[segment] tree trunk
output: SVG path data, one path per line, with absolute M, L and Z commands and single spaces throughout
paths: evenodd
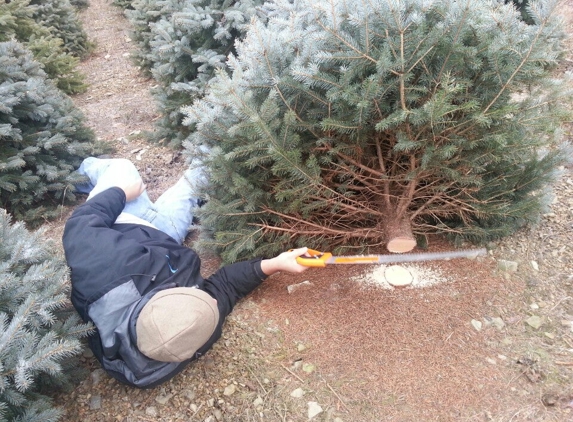
M 402 253 L 411 251 L 416 245 L 416 240 L 412 233 L 410 222 L 408 218 L 404 217 L 405 218 L 391 218 L 387 220 L 387 223 L 385 228 L 387 237 L 387 242 L 386 246 L 389 252 L 396 253 Z

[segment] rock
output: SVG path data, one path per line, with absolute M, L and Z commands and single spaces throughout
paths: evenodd
M 482 322 L 478 320 L 472 319 L 471 322 L 472 325 L 476 331 L 481 331 L 482 327 Z
M 192 390 L 183 390 L 181 393 L 182 396 L 187 399 L 191 401 L 195 398 L 195 392 Z
M 305 349 L 306 351 L 306 346 L 303 344 L 299 343 L 297 346 L 297 350 L 300 352 L 304 351 Z
M 536 315 L 533 315 L 526 319 L 525 321 L 527 324 L 535 329 L 539 329 L 543 324 L 543 322 L 542 318 Z
M 164 395 L 160 395 L 155 398 L 155 401 L 160 404 L 162 405 L 166 405 L 173 396 L 173 394 L 166 394 Z
M 97 369 L 95 369 L 91 374 L 92 387 L 93 386 L 97 386 L 100 382 L 103 375 L 104 377 L 105 372 L 103 369 L 99 368 Z
M 308 420 L 312 419 L 319 414 L 323 412 L 323 410 L 320 405 L 316 402 L 308 402 Z
M 297 290 L 298 290 L 303 287 L 308 286 L 312 286 L 312 283 L 309 281 L 307 280 L 300 283 L 287 286 L 287 290 L 289 294 L 291 294 Z
M 290 393 L 291 398 L 292 397 L 295 398 L 300 398 L 304 396 L 305 392 L 302 388 L 298 388 L 294 390 Z
M 496 317 L 492 319 L 491 324 L 496 328 L 499 330 L 501 330 L 505 327 L 505 323 L 502 318 L 498 317 Z
M 223 414 L 221 410 L 219 409 L 215 409 L 214 414 L 213 414 L 217 421 L 221 421 L 223 418 Z
M 94 395 L 90 398 L 90 402 L 89 404 L 90 410 L 97 410 L 101 409 L 102 400 L 100 395 Z
M 314 364 L 309 363 L 305 363 L 302 368 L 304 372 L 309 373 L 310 373 L 314 372 L 316 368 Z
M 225 396 L 229 396 L 235 393 L 236 389 L 236 387 L 234 384 L 230 384 L 225 388 L 223 393 Z
M 518 268 L 518 263 L 514 261 L 502 260 L 501 259 L 497 261 L 498 267 L 501 270 L 507 272 L 516 272 Z
M 157 417 L 158 415 L 157 409 L 153 406 L 149 406 L 151 407 L 147 407 L 145 411 L 145 415 L 148 416 L 153 417 Z
M 535 271 L 539 271 L 539 267 L 537 262 L 535 261 L 531 261 L 530 263 L 532 267 Z
M 82 356 L 86 358 L 90 358 L 94 357 L 94 355 L 91 349 L 89 348 L 85 348 L 83 351 Z
M 554 406 L 558 403 L 559 399 L 559 397 L 556 393 L 550 392 L 542 395 L 541 399 L 543 404 L 546 406 Z
M 264 404 L 264 400 L 259 396 L 257 396 L 257 397 L 253 402 L 253 406 L 255 407 L 262 406 Z

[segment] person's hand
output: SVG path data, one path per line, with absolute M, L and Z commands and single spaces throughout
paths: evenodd
M 139 197 L 145 190 L 146 186 L 140 178 L 136 181 L 132 182 L 121 185 L 117 185 L 125 192 L 126 198 L 126 202 L 129 202 Z
M 300 273 L 308 269 L 308 267 L 298 264 L 295 258 L 306 254 L 308 248 L 304 247 L 302 248 L 294 249 L 290 251 L 284 252 L 274 258 L 261 260 L 261 269 L 265 274 L 270 275 L 280 271 L 285 271 L 291 273 Z

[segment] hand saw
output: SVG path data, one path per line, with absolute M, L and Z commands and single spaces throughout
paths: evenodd
M 392 263 L 415 262 L 437 260 L 447 260 L 455 258 L 475 258 L 479 256 L 487 255 L 487 251 L 484 247 L 480 249 L 464 250 L 440 252 L 424 253 L 412 253 L 385 255 L 367 255 L 345 256 L 334 256 L 329 252 L 324 252 L 308 249 L 307 254 L 310 257 L 302 256 L 296 258 L 297 262 L 301 265 L 309 267 L 324 267 L 331 264 L 383 264 Z

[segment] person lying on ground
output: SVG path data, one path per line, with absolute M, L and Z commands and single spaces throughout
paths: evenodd
M 128 159 L 102 159 L 90 157 L 85 160 L 78 171 L 90 178 L 90 183 L 78 187 L 78 192 L 89 193 L 87 201 L 76 209 L 66 223 L 63 238 L 66 261 L 71 271 L 71 301 L 83 320 L 93 322 L 97 331 L 89 337 L 90 348 L 107 373 L 123 383 L 140 388 L 152 388 L 170 379 L 184 369 L 188 363 L 205 354 L 221 336 L 223 323 L 237 302 L 251 292 L 269 276 L 280 271 L 299 273 L 308 268 L 297 263 L 296 258 L 305 254 L 308 248 L 299 248 L 268 259 L 254 259 L 225 266 L 206 279 L 200 275 L 200 259 L 194 251 L 182 244 L 192 223 L 193 210 L 197 205 L 195 187 L 202 177 L 199 169 L 190 170 L 154 203 L 149 198 L 137 169 Z

